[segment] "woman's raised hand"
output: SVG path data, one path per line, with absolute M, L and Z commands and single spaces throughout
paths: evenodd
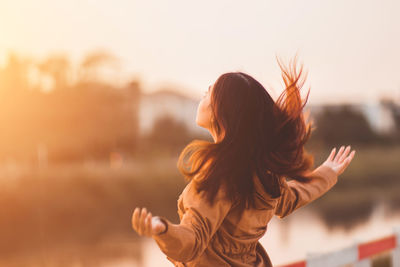
M 322 164 L 331 168 L 339 175 L 343 173 L 354 157 L 355 151 L 354 149 L 349 155 L 350 150 L 350 146 L 345 147 L 341 146 L 337 154 L 335 156 L 336 150 L 336 148 L 333 148 L 329 156 L 326 161 Z
M 141 209 L 139 208 L 135 208 L 135 209 L 132 216 L 132 227 L 141 237 L 142 235 L 150 237 L 153 235 L 156 235 L 164 231 L 166 227 L 166 226 L 157 216 L 153 217 L 151 213 L 152 212 L 147 212 L 146 208 Z

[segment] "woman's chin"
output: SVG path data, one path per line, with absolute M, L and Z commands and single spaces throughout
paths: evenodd
M 202 121 L 198 119 L 196 119 L 196 123 L 198 126 L 203 128 L 207 130 L 209 129 L 209 122 L 208 124 L 203 121 Z
M 196 124 L 201 127 L 203 127 L 201 123 L 201 121 L 200 123 L 198 119 L 196 119 Z
M 201 124 L 197 124 L 198 126 L 206 130 L 208 130 L 208 129 L 205 125 Z

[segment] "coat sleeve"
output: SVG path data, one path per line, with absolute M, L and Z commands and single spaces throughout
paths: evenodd
M 302 182 L 294 180 L 287 181 L 283 178 L 283 182 L 282 195 L 278 200 L 277 204 L 275 208 L 275 215 L 280 219 L 285 217 L 297 209 L 313 201 L 321 196 L 333 187 L 337 183 L 338 177 L 336 173 L 333 169 L 325 165 L 321 165 L 306 176 L 310 177 L 310 180 L 306 182 Z
M 217 193 L 213 206 L 206 201 L 204 191 L 197 193 L 192 180 L 185 189 L 182 197 L 184 212 L 181 218 L 180 224 L 174 224 L 162 217 L 168 224 L 168 231 L 159 235 L 154 235 L 153 238 L 167 258 L 173 261 L 184 262 L 192 261 L 202 254 L 210 240 L 221 224 L 231 207 L 230 201 L 225 198 L 225 192 L 221 189 Z

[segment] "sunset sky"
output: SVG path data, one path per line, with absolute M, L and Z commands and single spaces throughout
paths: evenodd
M 11 51 L 40 59 L 52 53 L 64 52 L 75 62 L 94 49 L 106 49 L 121 59 L 122 78 L 126 80 L 132 77 L 140 77 L 147 91 L 155 90 L 165 84 L 198 98 L 224 71 L 244 71 L 253 76 L 268 88 L 272 86 L 277 92 L 270 92 L 274 97 L 281 91 L 283 86 L 275 56 L 279 56 L 286 61 L 297 53 L 308 74 L 305 90 L 311 85 L 310 102 L 349 102 L 370 101 L 384 94 L 400 99 L 400 0 L 371 1 L 349 0 L 322 1 L 318 0 L 245 1 L 205 0 L 200 1 L 176 0 L 163 1 L 107 0 L 0 0 L 0 64 L 4 64 L 7 53 Z

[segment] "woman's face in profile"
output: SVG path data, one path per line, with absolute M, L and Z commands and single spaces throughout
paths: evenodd
M 208 87 L 208 90 L 205 91 L 203 96 L 200 102 L 199 103 L 197 110 L 196 122 L 199 126 L 204 128 L 209 129 L 211 128 L 211 124 L 212 112 L 210 104 L 211 96 L 213 88 L 213 84 Z

